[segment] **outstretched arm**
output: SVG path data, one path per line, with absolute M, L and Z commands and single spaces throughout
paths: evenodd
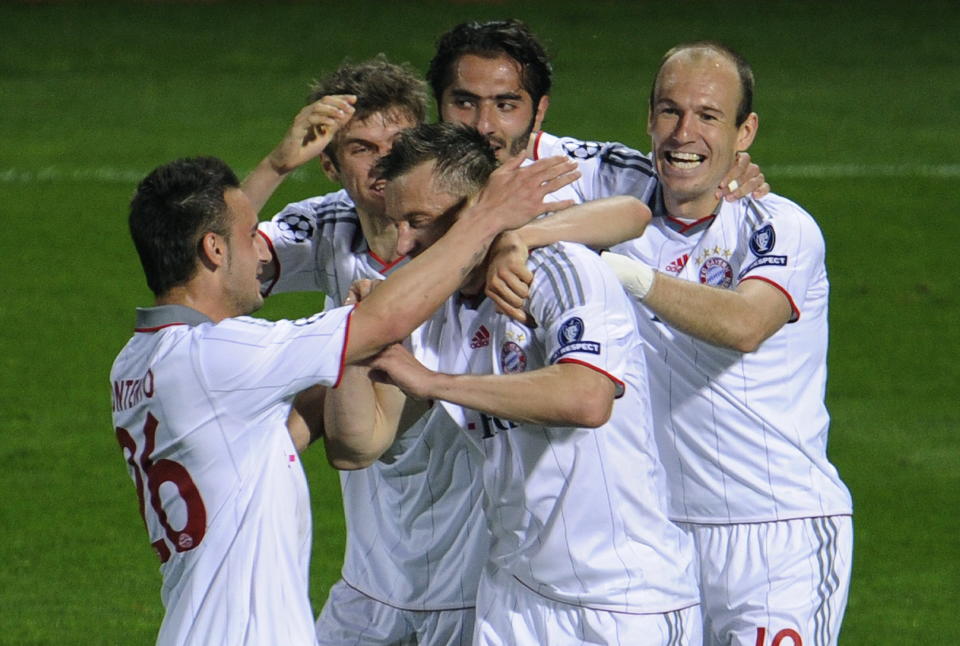
M 603 425 L 610 417 L 617 388 L 610 378 L 586 366 L 575 363 L 560 363 L 523 373 L 504 375 L 452 375 L 434 372 L 423 366 L 403 347 L 394 344 L 371 361 L 372 366 L 386 373 L 390 381 L 415 398 L 440 399 L 502 418 L 528 424 L 593 428 Z
M 349 95 L 330 95 L 304 107 L 296 116 L 285 136 L 269 155 L 265 157 L 242 183 L 242 189 L 252 203 L 257 212 L 261 210 L 274 191 L 291 171 L 320 155 L 336 133 L 353 115 L 356 97 Z

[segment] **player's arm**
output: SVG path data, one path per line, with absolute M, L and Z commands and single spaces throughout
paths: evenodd
M 452 375 L 431 371 L 418 362 L 405 348 L 394 344 L 372 360 L 371 365 L 387 374 L 390 380 L 411 396 L 420 399 L 440 399 L 502 418 L 528 424 L 593 428 L 603 425 L 610 417 L 617 388 L 610 378 L 589 367 L 575 363 L 559 363 L 532 371 L 505 375 Z
M 544 202 L 545 196 L 579 177 L 575 163 L 561 157 L 552 157 L 521 168 L 519 158 L 506 162 L 492 174 L 488 183 L 473 200 L 468 203 L 445 235 L 406 265 L 394 273 L 357 306 L 352 314 L 345 354 L 345 363 L 354 363 L 374 354 L 387 345 L 403 338 L 424 321 L 459 287 L 474 267 L 482 261 L 494 237 L 502 231 L 521 226 L 537 215 L 547 211 L 570 206 L 569 202 Z
M 356 97 L 349 95 L 331 95 L 322 98 L 300 110 L 289 129 L 280 142 L 255 168 L 244 180 L 241 187 L 258 213 L 274 191 L 293 170 L 320 155 L 332 139 L 338 129 L 344 125 L 353 115 Z
M 328 461 L 335 469 L 346 470 L 365 468 L 379 458 L 393 443 L 399 430 L 406 428 L 427 409 L 425 404 L 408 399 L 397 387 L 383 383 L 374 383 L 369 376 L 370 368 L 357 366 L 346 366 L 340 384 L 326 392 L 324 432 L 323 436 Z
M 532 274 L 525 264 L 530 250 L 561 241 L 577 242 L 595 249 L 602 249 L 640 236 L 651 219 L 651 212 L 643 202 L 631 196 L 619 196 L 589 201 L 547 217 L 538 219 L 518 229 L 500 234 L 491 248 L 486 279 L 485 292 L 495 303 L 500 311 L 524 323 L 528 323 L 523 307 L 528 295 Z
M 317 385 L 303 391 L 296 396 L 287 420 L 287 427 L 297 451 L 302 453 L 317 439 L 323 435 L 324 429 L 324 401 L 327 389 L 325 386 Z
M 733 290 L 723 289 L 677 278 L 655 271 L 644 263 L 618 254 L 604 253 L 601 257 L 612 267 L 627 291 L 635 298 L 640 300 L 662 320 L 676 329 L 714 345 L 725 347 L 742 352 L 752 352 L 790 320 L 793 314 L 792 302 L 782 290 L 763 280 L 744 280 Z

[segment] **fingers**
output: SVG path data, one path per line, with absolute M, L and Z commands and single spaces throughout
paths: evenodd
M 728 201 L 733 201 L 751 195 L 757 198 L 761 197 L 769 193 L 770 188 L 766 181 L 757 164 L 751 163 L 749 154 L 745 152 L 738 152 L 735 163 L 724 177 L 715 194 L 718 199 L 722 198 Z
M 306 145 L 320 139 L 331 136 L 353 116 L 356 97 L 352 95 L 330 95 L 322 98 L 306 107 L 297 118 L 304 130 L 301 145 Z

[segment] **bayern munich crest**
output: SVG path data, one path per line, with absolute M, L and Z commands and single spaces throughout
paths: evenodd
M 727 288 L 731 286 L 733 279 L 733 271 L 730 263 L 721 257 L 713 256 L 706 260 L 700 268 L 699 275 L 699 279 L 701 283 L 717 287 Z
M 512 341 L 507 341 L 502 345 L 500 355 L 500 363 L 502 372 L 507 374 L 523 372 L 527 364 L 527 358 L 522 348 L 517 344 Z

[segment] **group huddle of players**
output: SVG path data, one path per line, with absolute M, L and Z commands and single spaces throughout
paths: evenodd
M 826 456 L 828 416 L 825 406 L 828 286 L 822 235 L 809 213 L 770 190 L 745 154 L 757 133 L 752 70 L 739 54 L 717 42 L 684 43 L 666 53 L 651 85 L 648 121 L 652 152 L 546 134 L 541 127 L 550 102 L 551 68 L 544 49 L 525 24 L 511 20 L 460 24 L 441 36 L 427 75 L 441 123 L 427 124 L 427 86 L 410 66 L 376 59 L 344 65 L 318 82 L 284 138 L 241 184 L 219 159 L 199 158 L 163 165 L 142 182 L 131 205 L 130 226 L 156 305 L 138 310 L 136 334 L 114 363 L 114 421 L 150 537 L 162 563 L 164 614 L 158 644 L 690 644 L 770 646 L 836 644 L 846 602 L 852 554 L 851 496 Z M 311 542 L 308 492 L 297 453 L 322 438 L 329 462 L 340 470 L 348 539 L 342 573 L 315 622 L 306 590 Z M 256 215 L 288 173 L 314 159 L 343 189 L 288 205 L 268 221 Z M 328 310 L 305 320 L 269 322 L 248 317 L 271 292 L 322 291 Z

